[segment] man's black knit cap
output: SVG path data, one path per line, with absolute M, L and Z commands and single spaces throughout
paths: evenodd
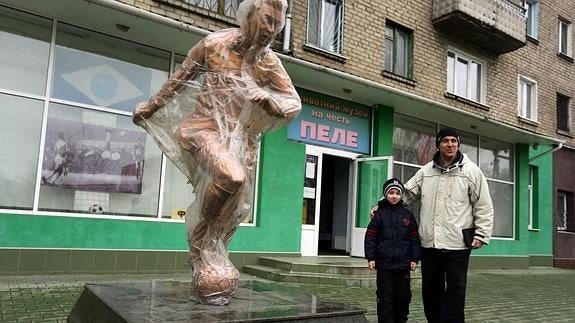
M 436 140 L 436 147 L 439 147 L 439 145 L 442 139 L 445 137 L 451 136 L 456 138 L 459 144 L 461 143 L 460 140 L 457 130 L 452 128 L 446 127 L 447 128 L 443 128 L 437 133 Z

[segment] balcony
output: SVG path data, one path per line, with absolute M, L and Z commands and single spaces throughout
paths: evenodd
M 433 0 L 432 22 L 439 30 L 456 35 L 485 49 L 497 55 L 517 50 L 526 44 L 526 18 L 522 4 L 524 0 Z

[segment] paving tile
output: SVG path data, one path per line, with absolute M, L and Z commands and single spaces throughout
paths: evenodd
M 493 322 L 574 322 L 575 312 L 575 292 L 575 270 L 543 269 L 530 270 L 484 271 L 469 272 L 466 308 L 466 322 L 474 323 Z M 189 280 L 189 274 L 132 275 L 119 274 L 117 275 L 63 275 L 41 276 L 0 276 L 0 322 L 64 322 L 79 296 L 85 282 L 110 282 L 115 281 L 132 282 L 152 280 Z M 282 282 L 277 284 L 287 289 L 293 289 L 319 297 L 347 303 L 367 310 L 367 319 L 371 322 L 376 322 L 375 288 L 337 286 L 318 284 L 288 283 Z M 421 300 L 421 291 L 420 282 L 412 283 L 413 298 L 410 307 L 409 322 L 425 322 Z M 242 275 L 242 279 L 260 279 L 247 275 Z

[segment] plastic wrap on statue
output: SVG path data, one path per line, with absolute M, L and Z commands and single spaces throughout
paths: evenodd
M 206 37 L 191 49 L 183 63 L 157 93 L 148 101 L 139 104 L 134 111 L 133 120 L 150 134 L 168 157 L 185 175 L 194 188 L 196 197 L 188 210 L 186 221 L 190 254 L 194 276 L 194 289 L 202 303 L 217 305 L 226 305 L 238 286 L 239 273 L 229 260 L 226 247 L 241 221 L 250 214 L 253 198 L 254 169 L 257 156 L 257 145 L 261 134 L 282 127 L 297 115 L 301 109 L 300 99 L 278 57 L 269 49 L 269 45 L 283 27 L 287 3 L 283 0 L 246 0 L 240 4 L 237 14 L 240 28 L 221 30 Z

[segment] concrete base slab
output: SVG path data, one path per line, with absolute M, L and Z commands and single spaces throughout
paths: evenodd
M 224 306 L 202 305 L 194 298 L 190 282 L 171 281 L 151 282 L 100 284 L 87 284 L 68 317 L 68 322 L 213 322 L 269 322 L 273 321 L 298 322 L 367 322 L 364 310 L 341 303 L 320 299 L 314 296 L 283 289 L 278 284 L 258 281 L 243 281 L 228 305 Z

